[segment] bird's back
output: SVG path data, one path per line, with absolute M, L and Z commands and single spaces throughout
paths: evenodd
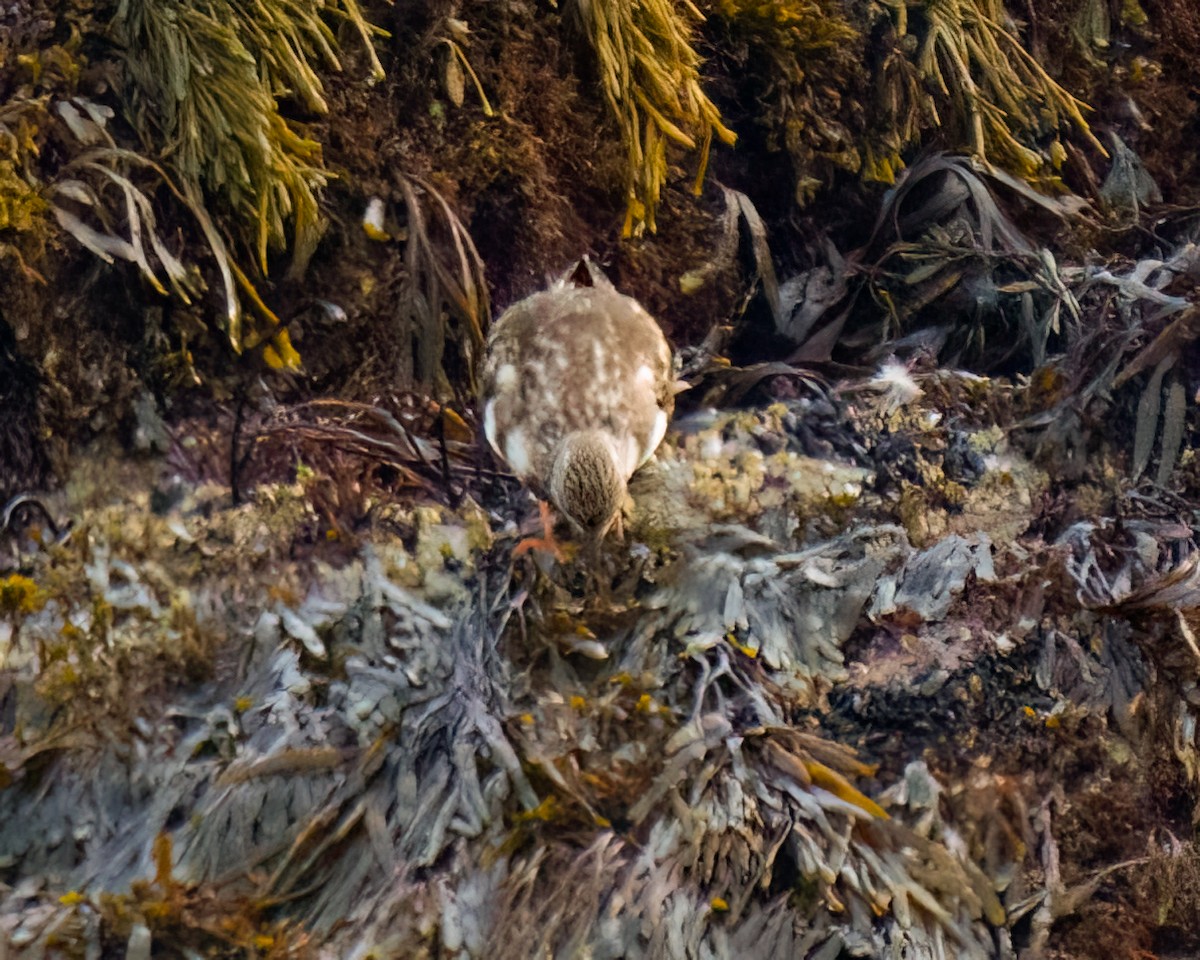
M 492 446 L 516 473 L 536 487 L 543 486 L 558 446 L 567 433 L 600 429 L 613 435 L 626 480 L 648 457 L 661 440 L 673 403 L 670 349 L 658 325 L 637 302 L 609 286 L 579 287 L 561 283 L 512 305 L 495 323 L 490 335 L 482 385 L 485 408 L 485 429 Z

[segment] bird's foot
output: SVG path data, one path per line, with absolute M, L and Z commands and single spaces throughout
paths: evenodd
M 568 545 L 560 544 L 554 535 L 553 531 L 555 520 L 549 505 L 546 501 L 539 501 L 539 506 L 543 531 L 543 537 L 527 537 L 522 539 L 513 550 L 512 556 L 514 560 L 527 553 L 533 551 L 548 553 L 560 564 L 565 564 L 568 560 Z
M 514 560 L 530 552 L 541 552 L 549 554 L 558 563 L 565 564 L 568 558 L 561 544 L 551 537 L 529 537 L 523 539 L 517 544 L 512 553 L 512 557 Z

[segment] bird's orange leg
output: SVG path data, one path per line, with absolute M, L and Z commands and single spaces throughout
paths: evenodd
M 513 550 L 512 557 L 515 559 L 532 550 L 540 550 L 550 553 L 558 563 L 565 563 L 567 559 L 565 554 L 553 534 L 555 520 L 548 501 L 538 499 L 543 533 L 543 537 L 528 537 L 521 540 Z

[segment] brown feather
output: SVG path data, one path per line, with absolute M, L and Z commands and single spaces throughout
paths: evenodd
M 550 478 L 568 436 L 585 433 L 607 438 L 612 444 L 585 445 L 591 453 L 577 459 L 570 482 L 562 488 L 587 516 L 575 516 L 565 503 L 555 505 L 583 527 L 609 526 L 624 494 L 626 483 L 640 461 L 651 452 L 660 416 L 670 417 L 674 401 L 670 348 L 657 324 L 639 304 L 604 281 L 587 288 L 563 282 L 514 304 L 493 324 L 483 376 L 482 393 L 494 450 L 540 496 L 553 496 Z M 607 477 L 595 456 L 611 445 L 616 477 Z M 608 514 L 601 518 L 591 516 L 598 511 Z

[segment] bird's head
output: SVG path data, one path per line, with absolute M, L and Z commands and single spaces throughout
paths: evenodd
M 549 481 L 549 493 L 556 507 L 588 537 L 598 542 L 603 538 L 619 515 L 626 492 L 626 480 L 619 470 L 615 442 L 604 432 L 592 430 L 569 434 L 561 444 L 552 465 Z

